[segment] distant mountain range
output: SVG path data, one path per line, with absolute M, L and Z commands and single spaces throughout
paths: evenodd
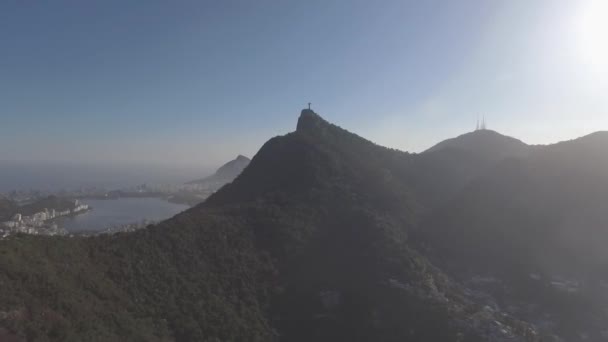
M 608 210 L 608 133 L 600 132 L 576 140 L 545 146 L 531 146 L 489 130 L 480 130 L 447 140 L 418 155 L 384 148 L 328 122 L 310 110 L 302 110 L 295 132 L 268 140 L 250 162 L 244 158 L 218 173 L 240 174 L 203 203 L 153 227 L 132 233 L 90 238 L 49 238 L 16 235 L 0 242 L 0 337 L 18 340 L 275 341 L 603 341 L 608 335 L 608 256 L 604 248 L 608 240 L 605 214 Z
M 219 168 L 213 175 L 200 179 L 188 182 L 185 184 L 193 185 L 197 185 L 205 187 L 218 189 L 225 184 L 230 182 L 234 180 L 250 163 L 250 159 L 242 155 L 238 155 L 235 159 L 230 161 Z

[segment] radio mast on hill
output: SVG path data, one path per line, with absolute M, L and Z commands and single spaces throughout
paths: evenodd
M 476 125 L 476 131 L 481 130 L 486 130 L 487 128 L 485 118 L 485 114 L 480 121 L 479 117 L 478 117 Z

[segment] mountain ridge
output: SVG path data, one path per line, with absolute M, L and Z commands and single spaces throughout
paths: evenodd
M 546 285 L 514 278 L 500 278 L 498 284 L 471 263 L 472 275 L 445 263 L 446 258 L 467 269 L 468 258 L 459 256 L 457 245 L 471 249 L 459 251 L 475 256 L 479 246 L 466 235 L 468 224 L 477 228 L 477 205 L 499 204 L 486 211 L 511 213 L 510 207 L 501 207 L 501 194 L 518 203 L 509 191 L 518 189 L 530 196 L 545 183 L 535 188 L 526 185 L 526 162 L 555 159 L 543 150 L 534 151 L 542 157 L 508 158 L 498 163 L 509 163 L 509 167 L 488 167 L 472 180 L 467 172 L 481 165 L 494 165 L 493 159 L 475 150 L 446 153 L 447 149 L 415 155 L 382 147 L 328 122 L 311 110 L 303 110 L 294 132 L 268 140 L 238 176 L 202 203 L 161 223 L 136 232 L 89 238 L 49 238 L 19 235 L 0 241 L 0 333 L 22 340 L 78 341 L 82 340 L 211 341 L 525 341 L 558 341 L 560 335 L 579 342 L 581 331 L 598 334 L 594 307 L 574 296 L 551 293 L 553 303 L 570 303 L 568 314 L 549 301 L 538 304 L 560 323 L 572 320 L 563 328 L 537 321 L 546 317 L 543 313 L 522 311 L 518 300 Z M 505 258 L 504 270 L 518 269 L 521 258 Z M 479 284 L 495 284 L 511 294 L 507 295 L 480 288 Z M 488 239 L 483 249 L 505 250 L 493 239 Z M 518 180 L 517 186 L 491 187 L 495 184 L 507 184 L 510 179 Z M 516 247 L 526 245 L 516 239 L 504 240 Z M 437 225 L 428 223 L 431 216 L 438 217 Z M 448 233 L 453 226 L 464 235 Z M 557 176 L 570 180 L 567 170 Z M 500 237 L 505 227 L 493 233 Z M 504 183 L 492 183 L 493 177 Z M 586 320 L 573 319 L 578 314 Z
M 506 157 L 521 157 L 526 155 L 530 146 L 515 138 L 504 135 L 492 130 L 485 129 L 466 133 L 454 138 L 447 139 L 439 143 L 424 151 L 423 153 L 429 153 L 439 151 L 443 149 L 452 149 L 475 150 L 479 153 L 483 153 L 489 156 L 493 154 L 496 160 L 504 159 Z
M 236 158 L 224 164 L 217 169 L 215 173 L 207 177 L 196 180 L 190 181 L 184 184 L 191 185 L 205 185 L 214 188 L 218 188 L 227 183 L 231 181 L 235 178 L 246 168 L 250 161 L 250 159 L 244 156 L 239 154 Z

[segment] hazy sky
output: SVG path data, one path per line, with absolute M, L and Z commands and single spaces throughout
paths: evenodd
M 477 116 L 485 114 L 490 128 L 532 143 L 549 143 L 608 128 L 608 24 L 608 1 L 535 0 L 423 1 L 286 1 L 27 1 L 9 0 L 0 2 L 0 159 L 141 162 L 214 165 L 241 154 L 252 156 L 268 138 L 294 130 L 299 111 L 311 100 L 314 109 L 327 119 L 383 145 L 411 151 L 421 151 L 436 142 L 473 129 Z

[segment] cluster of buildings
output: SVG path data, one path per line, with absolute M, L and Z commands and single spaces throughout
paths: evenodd
M 59 217 L 77 214 L 88 210 L 89 206 L 81 203 L 75 199 L 73 208 L 60 211 L 53 209 L 50 210 L 45 208 L 43 211 L 27 216 L 18 213 L 13 216 L 11 220 L 0 223 L 0 237 L 5 237 L 13 233 L 39 234 L 44 235 L 61 235 L 66 233 L 64 229 L 59 228 L 55 223 L 49 222 Z

